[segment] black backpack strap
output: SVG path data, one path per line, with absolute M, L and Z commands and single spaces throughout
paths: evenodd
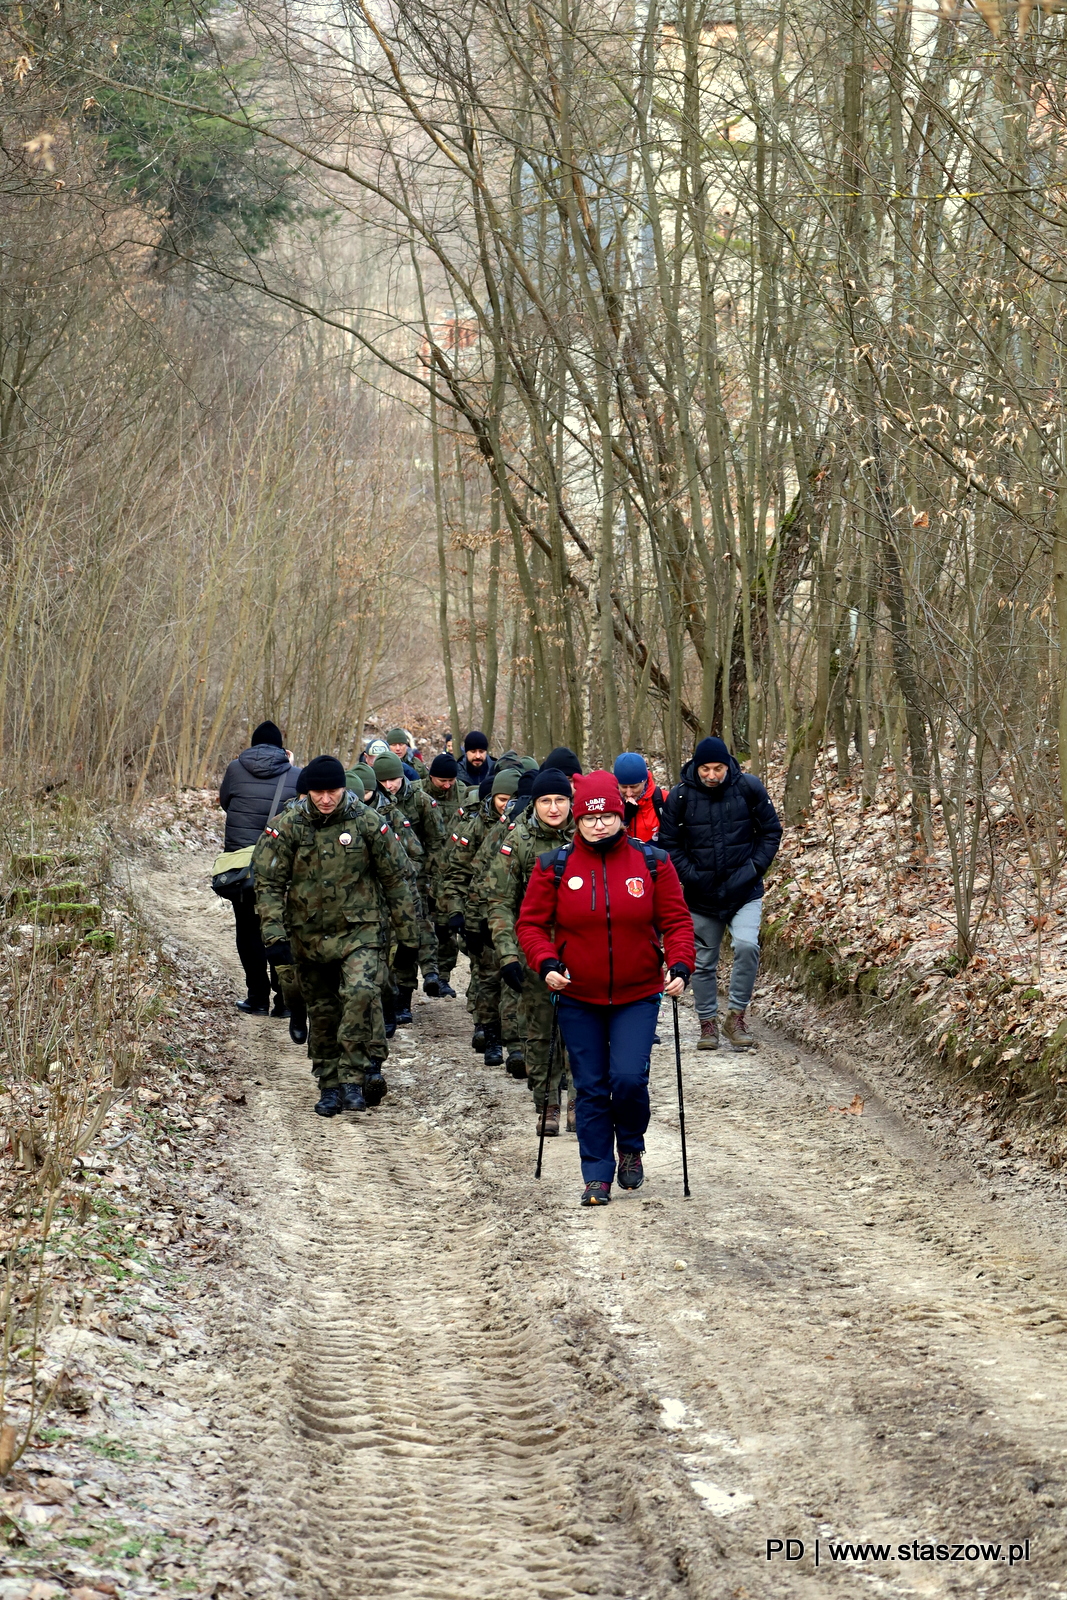
M 631 836 L 628 841 L 631 846 L 642 853 L 654 885 L 657 881 L 660 863 L 668 859 L 667 852 L 648 842 L 636 839 Z
M 573 844 L 569 844 L 544 853 L 538 857 L 539 864 L 544 871 L 553 870 L 555 888 L 558 890 L 567 861 L 573 849 Z
M 653 788 L 651 798 L 657 821 L 661 819 L 664 802 L 664 797 L 662 789 L 657 783 Z

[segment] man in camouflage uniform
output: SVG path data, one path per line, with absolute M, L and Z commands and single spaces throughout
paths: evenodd
M 453 935 L 463 934 L 470 960 L 475 1028 L 471 1047 L 484 1053 L 485 1065 L 501 1065 L 505 1043 L 508 1049 L 508 1069 L 514 1077 L 525 1077 L 524 1043 L 518 1016 L 517 996 L 511 989 L 501 986 L 500 971 L 488 927 L 487 877 L 498 843 L 509 828 L 503 813 L 519 781 L 519 773 L 513 769 L 497 773 L 492 780 L 490 793 L 473 814 L 465 806 L 459 814 L 448 855 L 444 877 L 444 903 Z
M 530 809 L 499 844 L 488 871 L 488 919 L 503 982 L 519 995 L 520 1020 L 526 1042 L 526 1070 L 538 1114 L 547 1102 L 545 1134 L 558 1134 L 560 1091 L 566 1084 L 566 1064 L 562 1042 L 557 1040 L 550 1083 L 548 1070 L 553 1018 L 550 992 L 542 979 L 527 966 L 515 933 L 515 923 L 537 857 L 570 842 L 575 828 L 570 814 L 572 794 L 570 780 L 559 770 L 545 769 L 533 780 Z
M 380 1060 L 372 1054 L 383 952 L 381 907 L 384 896 L 398 940 L 412 945 L 417 937 L 415 904 L 399 847 L 388 825 L 346 789 L 344 769 L 335 757 L 319 756 L 301 774 L 308 793 L 267 828 L 256 874 L 257 907 L 265 946 L 275 948 L 283 960 L 292 954 L 307 1007 L 310 1033 L 308 1052 L 317 1069 L 321 1095 L 314 1109 L 321 1116 L 365 1109 L 364 1078 L 381 1079 Z
M 456 996 L 450 980 L 458 958 L 459 948 L 455 935 L 449 926 L 444 908 L 444 866 L 457 815 L 466 807 L 471 792 L 458 780 L 458 765 L 450 754 L 438 754 L 433 760 L 426 776 L 415 787 L 422 790 L 436 805 L 443 834 L 442 844 L 429 880 L 427 909 L 432 921 L 438 947 L 437 968 L 441 984 L 441 994 L 448 999 Z
M 431 897 L 433 879 L 446 838 L 437 803 L 419 786 L 406 778 L 400 759 L 390 752 L 377 758 L 374 769 L 379 790 L 384 792 L 401 822 L 396 831 L 401 834 L 405 821 L 421 847 L 422 855 L 418 870 L 419 925 L 418 962 L 398 950 L 395 968 L 398 991 L 397 1021 L 402 1025 L 412 1022 L 411 998 L 418 982 L 418 965 L 422 968 L 424 993 L 431 997 L 455 997 L 455 991 L 447 983 L 442 986 L 438 971 L 437 939 L 428 909 Z
M 396 726 L 385 733 L 385 740 L 389 750 L 405 764 L 414 770 L 417 780 L 422 781 L 427 775 L 427 769 L 420 755 L 415 747 L 409 731 Z

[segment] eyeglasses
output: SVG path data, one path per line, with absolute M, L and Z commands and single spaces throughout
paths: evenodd
M 605 814 L 588 814 L 584 815 L 581 821 L 595 828 L 600 829 L 606 828 L 610 822 L 617 821 L 616 813 L 609 813 Z

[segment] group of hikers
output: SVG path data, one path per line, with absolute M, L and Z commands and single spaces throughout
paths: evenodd
M 561 745 L 540 761 L 510 750 L 495 758 L 482 731 L 469 731 L 457 760 L 449 739 L 426 766 L 408 730 L 393 727 L 350 768 L 328 753 L 297 767 L 276 724 L 267 721 L 227 769 L 218 797 L 226 814 L 225 851 L 252 850 L 249 882 L 232 894 L 238 952 L 248 984 L 241 1012 L 287 1018 L 293 1042 L 306 1043 L 320 1094 L 314 1112 L 325 1118 L 378 1106 L 387 1092 L 383 1069 L 395 1030 L 410 1025 L 419 973 L 427 997 L 456 999 L 452 978 L 461 951 L 468 957 L 473 1050 L 528 1086 L 543 1137 L 576 1131 L 584 1181 L 583 1206 L 610 1202 L 612 1183 L 631 1190 L 642 1185 L 650 1061 L 662 996 L 677 997 L 691 981 L 702 1050 L 754 1048 L 746 1014 L 757 977 L 763 878 L 781 843 L 781 823 L 762 783 L 743 769 L 719 737 L 702 738 L 671 789 L 659 785 L 641 753 L 624 752 L 606 769 L 584 773 L 575 752 Z M 726 929 L 734 946 L 727 1007 L 720 1029 L 717 968 Z

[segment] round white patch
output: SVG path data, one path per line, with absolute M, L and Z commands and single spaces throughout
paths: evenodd
M 582 885 L 584 880 L 579 876 L 573 876 L 567 879 L 567 887 L 573 890 L 579 889 Z
M 339 842 L 344 846 L 350 845 L 352 841 L 352 837 L 350 833 L 346 831 L 339 836 Z

